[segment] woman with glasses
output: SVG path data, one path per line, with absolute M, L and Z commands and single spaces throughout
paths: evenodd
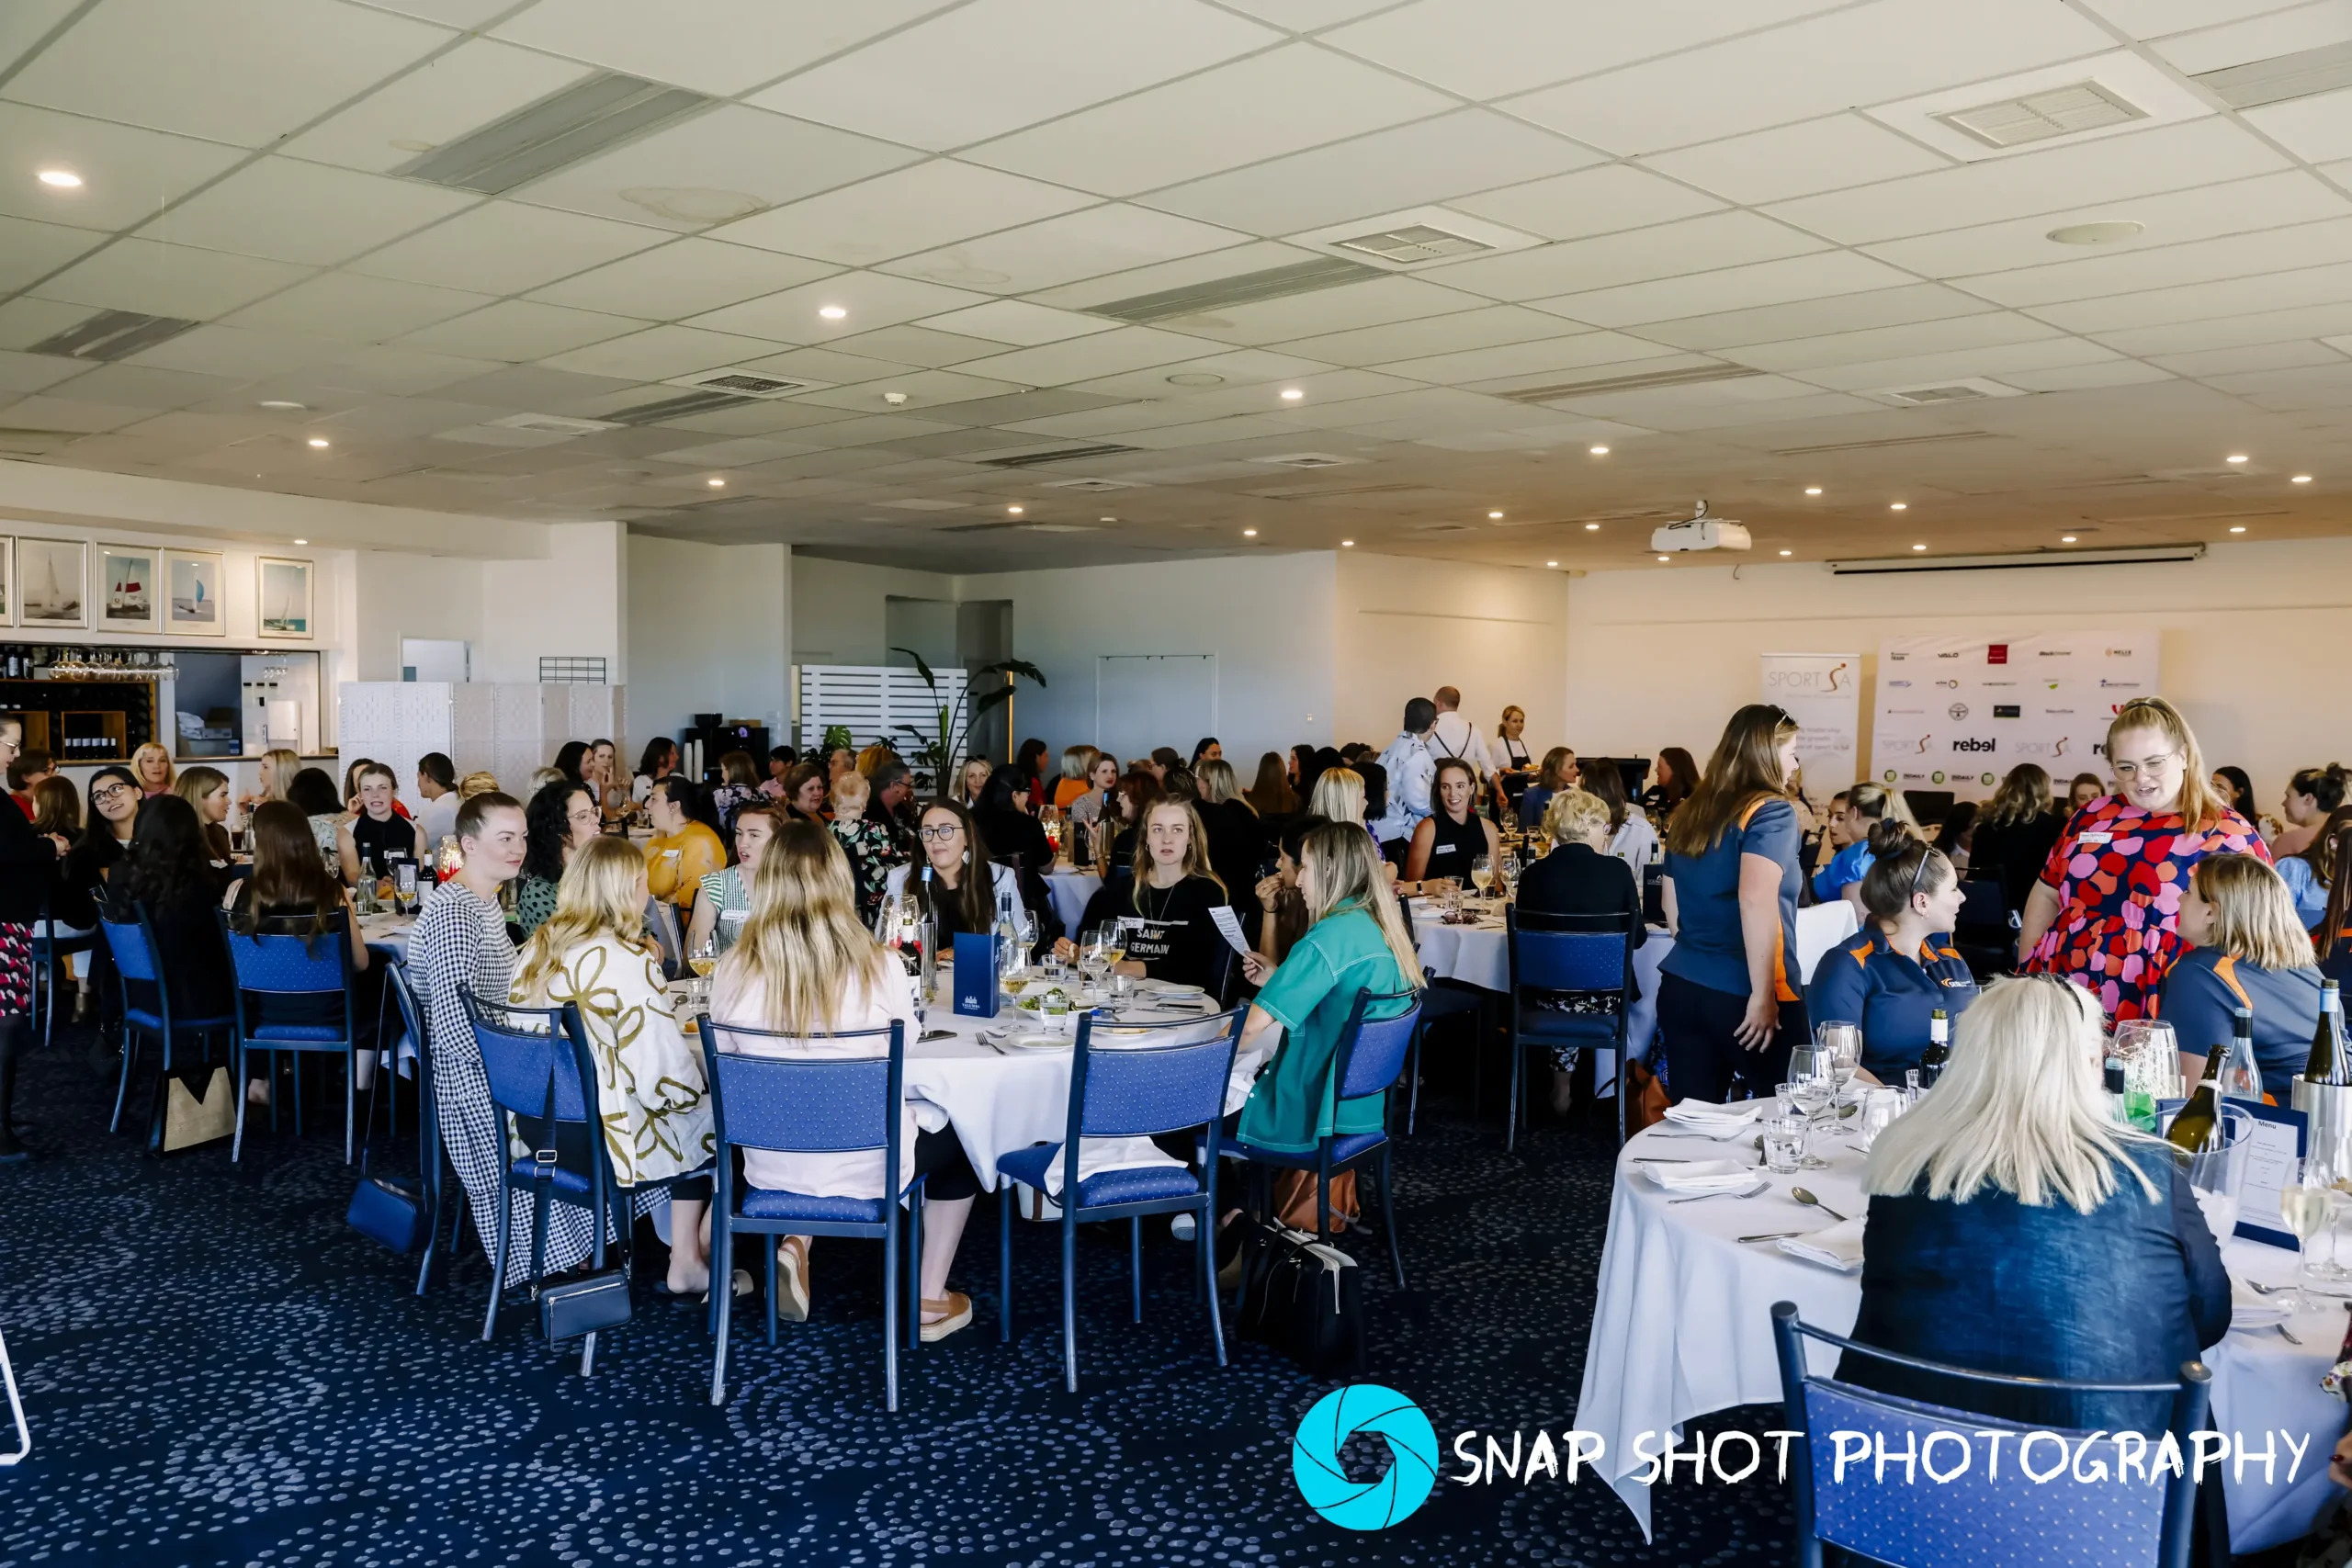
M 1898 820 L 1882 819 L 1870 829 L 1873 863 L 1859 886 L 1859 897 L 1869 919 L 1860 931 L 1821 957 L 1806 990 L 1807 1014 L 1816 1023 L 1831 1020 L 1858 1023 L 1863 1032 L 1860 1068 L 1882 1083 L 1901 1085 L 1905 1070 L 1918 1066 L 1930 1036 L 1933 1011 L 1955 1018 L 1978 997 L 1972 974 L 1952 945 L 1951 931 L 1963 900 L 1962 884 L 1951 861 Z
M 885 891 L 891 899 L 910 892 L 936 926 L 943 949 L 951 947 L 954 934 L 992 931 L 998 899 L 1019 900 L 1017 874 L 1012 867 L 990 863 L 988 849 L 967 810 L 955 801 L 942 800 L 928 805 L 922 813 L 918 831 L 924 860 L 918 865 L 902 865 L 891 869 Z
M 2193 732 L 2173 705 L 2157 696 L 2122 704 L 2108 733 L 2107 758 L 2120 789 L 2075 812 L 2051 855 L 2024 909 L 2018 947 L 2027 972 L 2079 978 L 2097 991 L 2106 1012 L 2115 1022 L 2151 1015 L 2166 971 L 2184 948 L 2178 927 L 2182 895 L 2199 861 L 2217 853 L 2245 853 L 2270 860 L 2256 828 L 2217 795 Z
M 565 868 L 576 852 L 602 833 L 601 813 L 592 783 L 563 777 L 539 787 L 526 807 L 526 848 L 521 871 L 515 885 L 515 919 L 526 938 L 555 914 L 559 888 Z
M 1794 933 L 1801 830 L 1785 784 L 1795 763 L 1798 723 L 1777 705 L 1749 705 L 1733 716 L 1716 747 L 1705 774 L 1674 813 L 1666 838 L 1665 890 L 1677 943 L 1661 964 L 1658 1017 L 1674 1098 L 1724 1101 L 1736 1079 L 1752 1094 L 1769 1095 L 1784 1076 L 1792 1044 L 1809 1038 Z

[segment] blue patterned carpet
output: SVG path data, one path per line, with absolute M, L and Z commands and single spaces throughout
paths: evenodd
M 74 1038 L 29 1062 L 17 1120 L 46 1158 L 0 1172 L 0 1315 L 37 1437 L 33 1458 L 0 1476 L 0 1568 L 29 1564 L 536 1564 L 1178 1565 L 1758 1563 L 1787 1561 L 1789 1503 L 1770 1479 L 1662 1495 L 1654 1545 L 1597 1481 L 1440 1486 L 1414 1517 L 1378 1535 L 1347 1533 L 1311 1513 L 1289 1479 L 1289 1434 L 1329 1388 L 1261 1346 L 1235 1342 L 1229 1369 L 1216 1368 L 1182 1247 L 1148 1237 L 1146 1322 L 1128 1322 L 1125 1235 L 1080 1246 L 1082 1392 L 1062 1392 L 1051 1233 L 1016 1229 L 1016 1338 L 997 1342 L 993 1209 L 982 1200 L 956 1278 L 978 1307 L 975 1326 L 905 1362 L 901 1414 L 881 1409 L 878 1247 L 831 1242 L 817 1248 L 815 1320 L 785 1327 L 775 1351 L 739 1327 L 727 1407 L 708 1405 L 709 1346 L 698 1313 L 639 1294 L 637 1323 L 608 1337 L 593 1381 L 543 1344 L 518 1304 L 490 1345 L 478 1339 L 488 1270 L 470 1243 L 449 1284 L 422 1301 L 409 1293 L 414 1269 L 344 1224 L 354 1174 L 342 1164 L 339 1104 L 302 1139 L 258 1137 L 233 1171 L 222 1145 L 158 1162 L 103 1131 L 109 1099 Z M 1396 1293 L 1380 1254 L 1363 1246 L 1373 1339 L 1369 1374 L 1420 1403 L 1448 1451 L 1455 1431 L 1572 1427 L 1606 1211 L 1610 1140 L 1587 1128 L 1542 1128 L 1506 1156 L 1497 1115 L 1425 1100 L 1419 1133 L 1401 1148 L 1398 1214 L 1412 1290 Z M 1764 1430 L 1773 1413 L 1752 1408 L 1702 1424 Z M 1349 1458 L 1378 1466 L 1376 1439 L 1358 1438 Z

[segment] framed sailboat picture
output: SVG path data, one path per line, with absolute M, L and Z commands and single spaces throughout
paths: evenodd
M 224 559 L 220 553 L 167 549 L 162 552 L 162 573 L 165 591 L 164 631 L 175 634 L 225 636 L 225 611 L 220 598 Z
M 85 629 L 89 624 L 86 591 L 87 544 L 80 541 L 22 537 L 17 541 L 18 603 L 17 625 L 26 628 Z
M 98 630 L 153 632 L 159 628 L 156 551 L 145 547 L 100 546 Z
M 311 561 L 263 557 L 258 559 L 258 627 L 261 637 L 288 638 L 311 638 L 314 635 L 312 566 Z

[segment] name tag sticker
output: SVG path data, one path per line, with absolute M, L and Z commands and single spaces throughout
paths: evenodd
M 2102 832 L 2087 832 L 2079 836 L 2078 843 L 2087 846 L 2097 846 L 2105 845 L 2112 841 L 2113 834 Z

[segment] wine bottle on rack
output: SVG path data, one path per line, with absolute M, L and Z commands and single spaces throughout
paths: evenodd
M 1933 1088 L 1949 1060 L 1949 1017 L 1946 1010 L 1939 1008 L 1931 1010 L 1929 1041 L 1922 1052 L 1919 1069 L 1923 1088 Z
M 2166 1135 L 2175 1147 L 2190 1156 L 2201 1152 L 2214 1134 L 2218 1122 L 2221 1073 L 2230 1049 L 2227 1043 L 2215 1044 L 2209 1053 L 2200 1080 L 2181 1111 L 2177 1114 Z
M 2323 980 L 2321 1004 L 2312 1044 L 2303 1077 L 2306 1082 L 2316 1085 L 2337 1086 L 2352 1085 L 2352 1055 L 2347 1055 L 2344 1033 L 2344 1018 L 2338 981 L 2331 978 Z

